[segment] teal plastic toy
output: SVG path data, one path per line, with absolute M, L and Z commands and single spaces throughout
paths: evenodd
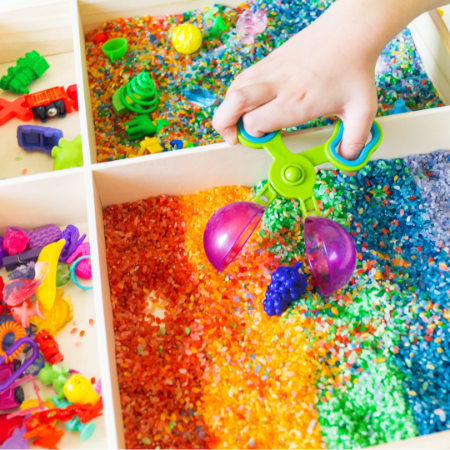
M 340 121 L 336 123 L 332 136 L 324 143 L 300 153 L 292 153 L 284 144 L 281 137 L 281 131 L 273 132 L 259 138 L 255 138 L 247 133 L 240 119 L 238 126 L 238 139 L 242 144 L 255 149 L 265 149 L 274 159 L 269 171 L 268 182 L 263 189 L 259 192 L 254 201 L 266 207 L 279 195 L 289 199 L 298 199 L 304 217 L 312 215 L 321 215 L 313 192 L 316 176 L 315 166 L 328 162 L 343 171 L 350 172 L 358 171 L 367 164 L 372 154 L 378 147 L 382 139 L 382 130 L 377 122 L 373 122 L 371 129 L 371 141 L 362 149 L 358 158 L 353 161 L 345 159 L 338 154 L 338 146 L 343 136 L 343 123 Z
M 79 416 L 75 416 L 69 421 L 64 422 L 64 425 L 67 431 L 80 431 L 80 440 L 85 441 L 91 437 L 94 432 L 96 428 L 95 422 L 90 422 L 83 424 L 78 417 Z M 72 404 L 73 403 L 61 400 L 54 396 L 53 395 L 52 401 L 57 408 L 63 409 Z
M 138 139 L 143 137 L 152 135 L 159 132 L 165 126 L 169 125 L 168 121 L 164 119 L 153 121 L 151 119 L 148 115 L 139 115 L 134 117 L 132 121 L 125 122 L 125 129 L 128 136 L 130 140 Z
M 0 78 L 0 88 L 4 90 L 8 90 L 15 93 L 24 94 L 28 94 L 30 90 L 26 87 L 34 80 L 41 77 L 45 71 L 49 68 L 49 65 L 45 58 L 40 55 L 37 51 L 34 50 L 25 54 L 25 57 L 19 58 L 16 62 L 16 66 L 10 67 L 8 69 L 7 74 Z
M 51 156 L 55 159 L 53 170 L 58 170 L 76 167 L 81 167 L 83 164 L 82 147 L 81 136 L 78 136 L 71 141 L 68 141 L 62 137 L 59 141 L 58 146 L 53 147 L 51 152 Z

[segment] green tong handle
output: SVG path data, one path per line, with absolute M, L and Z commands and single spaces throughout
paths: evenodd
M 265 149 L 274 159 L 269 171 L 269 181 L 256 197 L 255 201 L 267 207 L 278 195 L 288 198 L 295 198 L 299 200 L 302 212 L 305 217 L 312 214 L 321 215 L 313 191 L 316 178 L 315 166 L 329 162 L 338 169 L 348 172 L 354 172 L 359 170 L 367 164 L 372 154 L 378 147 L 382 139 L 382 130 L 378 123 L 374 121 L 371 128 L 371 139 L 361 151 L 359 157 L 355 160 L 348 160 L 339 155 L 337 149 L 343 134 L 343 124 L 340 120 L 336 124 L 331 137 L 324 143 L 318 146 L 299 153 L 292 153 L 284 144 L 281 137 L 281 131 L 273 132 L 259 138 L 254 137 L 248 134 L 243 127 L 242 120 L 238 121 L 238 139 L 242 144 L 255 149 Z

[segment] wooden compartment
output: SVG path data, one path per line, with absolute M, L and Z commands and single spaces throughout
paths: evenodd
M 109 355 L 109 367 L 114 371 L 115 364 L 114 341 L 111 322 L 112 311 L 109 301 L 109 288 L 106 266 L 106 256 L 102 223 L 102 210 L 107 206 L 146 198 L 163 194 L 172 195 L 190 194 L 216 186 L 227 185 L 253 185 L 266 178 L 271 162 L 270 157 L 264 152 L 250 149 L 240 145 L 233 149 L 225 144 L 215 144 L 208 147 L 158 155 L 152 155 L 115 162 L 97 164 L 93 169 L 95 206 L 101 270 L 101 277 L 99 288 L 102 294 L 106 323 Z M 450 138 L 449 133 L 437 125 L 433 112 L 431 110 L 418 113 L 409 113 L 409 120 L 401 116 L 382 117 L 379 121 L 386 135 L 376 156 L 385 158 L 402 157 L 417 152 L 423 153 L 444 147 Z M 322 129 L 287 135 L 284 139 L 285 144 L 294 151 L 301 151 L 319 144 L 328 138 L 331 133 L 330 126 Z M 450 440 L 450 431 L 386 445 L 386 448 L 432 448 L 440 448 Z M 430 126 L 439 136 L 430 148 L 431 141 L 425 138 L 420 142 L 409 140 L 408 128 L 420 125 L 426 131 Z M 119 393 L 117 385 L 113 383 L 112 387 L 118 446 L 123 447 L 124 443 L 122 431 Z M 443 121 L 450 121 L 450 106 L 441 110 Z
M 75 225 L 81 232 L 87 234 L 85 241 L 92 244 L 88 227 L 88 212 L 85 176 L 81 170 L 73 169 L 72 170 L 46 175 L 35 175 L 12 181 L 8 180 L 2 182 L 0 189 L 0 235 L 4 235 L 7 226 L 15 226 L 26 230 L 49 224 L 55 224 L 62 230 L 69 224 Z M 91 290 L 82 290 L 70 282 L 63 287 L 65 296 L 70 296 L 73 307 L 73 319 L 55 336 L 64 359 L 64 363 L 71 369 L 77 370 L 89 379 L 92 377 L 103 382 L 106 375 L 102 373 L 102 356 L 98 346 L 99 336 L 98 329 L 102 326 L 99 322 L 95 309 L 96 294 Z M 107 448 L 105 418 L 102 416 L 95 420 L 97 429 L 89 440 L 81 442 L 78 432 L 66 432 L 60 443 L 60 448 Z M 31 382 L 24 383 L 25 399 L 36 398 Z M 39 383 L 41 396 L 54 395 L 54 388 L 44 387 Z M 0 272 L 5 283 L 8 281 L 4 267 Z M 106 379 L 106 390 L 108 385 L 108 379 Z
M 103 417 L 97 420 L 97 430 L 91 439 L 82 444 L 76 433 L 61 442 L 61 448 L 122 448 L 124 444 L 121 410 L 115 365 L 115 348 L 106 261 L 102 211 L 106 206 L 162 194 L 187 194 L 214 186 L 235 184 L 252 185 L 267 177 L 270 159 L 266 154 L 240 146 L 231 149 L 227 144 L 218 144 L 186 150 L 98 164 L 84 52 L 84 35 L 107 20 L 119 17 L 167 14 L 214 4 L 212 0 L 171 1 L 155 0 L 130 0 L 124 3 L 118 0 L 20 0 L 16 2 L 3 2 L 0 6 L 0 40 L 2 47 L 0 58 L 0 75 L 26 52 L 35 49 L 48 59 L 50 67 L 42 78 L 33 82 L 31 91 L 59 85 L 78 84 L 79 111 L 60 119 L 49 121 L 46 125 L 63 129 L 65 137 L 70 139 L 81 133 L 83 144 L 84 166 L 52 173 L 53 159 L 40 153 L 28 154 L 17 146 L 16 127 L 23 123 L 15 119 L 0 128 L 0 234 L 4 234 L 6 225 L 29 227 L 52 223 L 62 226 L 72 223 L 87 233 L 91 248 L 93 272 L 93 290 L 85 293 L 74 288 L 70 290 L 74 305 L 74 319 L 80 324 L 92 317 L 96 326 L 86 334 L 79 351 L 69 354 L 75 340 L 67 327 L 61 336 L 62 351 L 66 349 L 69 365 L 87 376 L 101 377 L 104 406 Z M 384 134 L 383 144 L 373 157 L 390 158 L 450 148 L 450 106 L 378 118 Z M 322 143 L 330 134 L 330 127 L 288 134 L 285 143 L 296 152 Z M 450 442 L 450 431 L 385 446 L 392 448 L 441 448 Z M 448 80 L 443 82 L 440 92 L 450 89 Z M 17 96 L 2 92 L 0 96 L 11 99 Z M 235 5 L 240 1 L 228 0 L 224 4 Z
M 24 57 L 26 53 L 35 50 L 48 61 L 49 67 L 40 78 L 32 81 L 28 88 L 30 93 L 36 92 L 59 86 L 67 87 L 76 83 L 76 70 L 77 64 L 75 59 L 73 39 L 73 27 L 70 3 L 63 0 L 50 0 L 41 2 L 1 2 L 0 7 L 0 40 L 2 47 L 0 54 L 0 77 L 6 74 L 8 68 L 15 65 L 18 58 Z M 35 173 L 52 172 L 54 159 L 48 155 L 39 151 L 26 151 L 19 147 L 17 140 L 17 126 L 22 125 L 34 125 L 51 127 L 62 130 L 64 139 L 71 140 L 80 134 L 81 127 L 80 114 L 76 110 L 62 118 L 58 117 L 50 119 L 46 123 L 33 119 L 27 122 L 14 118 L 0 126 L 0 137 L 2 144 L 0 150 L 0 179 L 16 177 Z M 21 95 L 1 90 L 0 96 L 9 101 L 13 101 Z M 84 162 L 89 163 L 85 155 Z

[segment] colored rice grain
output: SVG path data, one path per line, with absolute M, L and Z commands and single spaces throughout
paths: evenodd
M 265 315 L 262 305 L 265 289 L 276 266 L 304 259 L 298 202 L 279 199 L 268 208 L 258 232 L 253 235 L 235 262 L 219 275 L 209 264 L 203 252 L 202 236 L 207 220 L 217 208 L 234 200 L 250 200 L 251 189 L 236 186 L 215 188 L 203 193 L 178 197 L 159 197 L 107 208 L 104 213 L 108 264 L 114 317 L 117 364 L 127 447 L 302 448 L 357 448 L 450 429 L 449 392 L 449 283 L 445 268 L 450 264 L 448 248 L 428 238 L 432 226 L 420 188 L 403 160 L 372 162 L 353 179 L 332 171 L 320 171 L 315 188 L 322 214 L 346 226 L 355 239 L 358 258 L 355 273 L 348 286 L 324 301 L 311 284 L 301 298 L 294 302 L 280 318 Z M 441 159 L 440 154 L 432 154 L 428 160 Z
M 115 19 L 90 32 L 86 37 L 86 53 L 88 76 L 96 136 L 97 158 L 99 162 L 137 156 L 150 152 L 140 150 L 138 140 L 132 141 L 128 138 L 124 124 L 133 118 L 132 112 L 118 117 L 112 109 L 111 96 L 133 77 L 143 71 L 149 72 L 156 85 L 160 99 L 159 107 L 152 115 L 152 120 L 166 120 L 170 123 L 156 137 L 166 152 L 182 147 L 203 145 L 223 141 L 213 128 L 211 122 L 215 110 L 224 97 L 227 89 L 237 74 L 264 57 L 291 37 L 309 25 L 330 6 L 332 0 L 318 0 L 306 2 L 302 0 L 265 1 L 253 0 L 234 8 L 221 5 L 190 11 L 180 14 L 152 17 L 147 16 Z M 376 69 L 376 85 L 379 104 L 378 115 L 390 114 L 396 100 L 403 99 L 407 107 L 413 110 L 435 107 L 443 104 L 425 71 L 409 31 L 405 29 L 385 47 L 378 61 Z M 175 51 L 171 43 L 171 32 L 176 25 L 187 21 L 196 25 L 206 34 L 219 14 L 229 27 L 228 31 L 215 38 L 205 38 L 201 49 L 192 55 L 183 55 Z M 267 28 L 257 36 L 254 44 L 245 45 L 240 42 L 236 34 L 235 27 L 239 15 L 246 9 L 259 8 L 266 10 L 268 18 Z M 101 32 L 112 38 L 127 38 L 128 50 L 123 58 L 112 62 L 105 56 L 95 38 Z M 184 97 L 184 91 L 198 88 L 206 89 L 216 102 L 203 108 L 190 102 Z M 332 123 L 333 117 L 321 117 L 295 128 L 306 128 Z

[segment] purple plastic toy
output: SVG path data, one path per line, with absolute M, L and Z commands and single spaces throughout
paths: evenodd
M 6 269 L 6 270 L 11 271 L 21 265 L 29 263 L 31 261 L 37 261 L 39 254 L 43 247 L 38 248 L 34 248 L 30 250 L 20 253 L 13 255 L 8 255 L 3 257 L 2 262 Z
M 8 256 L 8 252 L 3 248 L 3 242 L 4 238 L 2 237 L 0 237 L 0 269 L 3 265 L 3 258 L 6 256 Z
M 21 366 L 14 371 L 9 377 L 0 384 L 0 393 L 6 389 L 19 377 L 21 376 L 36 359 L 39 353 L 38 345 L 32 338 L 28 337 L 22 337 L 16 341 L 5 351 L 6 355 L 0 355 L 0 367 L 6 359 L 6 357 L 12 354 L 19 348 L 24 344 L 29 344 L 32 348 L 32 354 L 23 362 Z
M 27 429 L 24 423 L 20 428 L 16 428 L 13 432 L 11 436 L 6 440 L 5 440 L 0 448 L 3 449 L 16 449 L 14 450 L 23 449 L 29 449 L 28 440 L 23 438 L 23 435 L 27 433 Z
M 15 387 L 10 387 L 0 392 L 0 410 L 5 411 L 12 409 L 18 408 L 24 399 L 24 393 L 22 387 L 19 386 Z M 0 365 L 0 382 L 8 381 L 9 379 L 17 368 L 20 367 L 20 362 L 17 361 Z
M 41 248 L 49 244 L 57 241 L 61 239 L 61 229 L 56 225 L 54 223 L 25 231 L 29 238 L 28 247 L 30 249 L 37 248 L 37 247 Z
M 63 231 L 60 237 L 66 241 L 59 257 L 59 262 L 66 262 L 67 260 L 72 254 L 82 243 L 86 237 L 86 234 L 83 234 L 79 239 L 79 231 L 77 227 L 71 224 L 69 224 Z
M 305 219 L 304 230 L 304 234 L 306 253 L 311 271 L 320 292 L 324 297 L 328 296 L 342 287 L 346 285 L 353 273 L 356 263 L 356 252 L 353 240 L 349 233 L 341 226 L 332 220 L 315 216 L 309 216 Z
M 324 296 L 328 296 L 346 284 L 352 275 L 356 262 L 356 250 L 350 234 L 340 225 L 329 219 L 313 216 L 309 216 L 305 219 L 304 234 L 306 253 L 311 271 L 320 292 Z M 204 232 L 203 241 L 205 252 L 208 259 L 218 272 L 223 271 L 233 260 L 250 237 L 262 218 L 265 208 L 261 205 L 251 202 L 235 202 L 224 206 L 215 212 L 207 224 Z
M 63 132 L 61 130 L 49 127 L 32 125 L 20 125 L 17 129 L 17 135 L 18 145 L 26 151 L 41 151 L 50 155 L 53 147 L 58 145 L 59 141 L 63 136 Z
M 265 208 L 261 205 L 251 202 L 235 202 L 224 206 L 215 212 L 209 221 L 205 229 L 203 239 L 204 248 L 208 259 L 219 273 L 228 266 L 248 240 L 259 223 L 264 213 Z

